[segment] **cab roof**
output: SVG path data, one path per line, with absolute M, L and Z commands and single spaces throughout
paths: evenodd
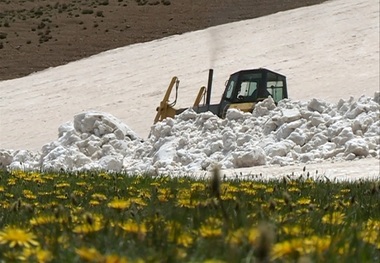
M 281 74 L 265 68 L 259 68 L 255 69 L 251 69 L 241 70 L 236 72 L 230 75 L 240 74 L 249 73 L 262 73 L 267 72 L 272 73 L 276 75 L 278 75 L 282 77 L 286 78 L 286 76 Z

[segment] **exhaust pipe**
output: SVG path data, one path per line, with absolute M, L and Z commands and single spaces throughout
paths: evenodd
M 212 82 L 213 80 L 213 69 L 209 69 L 208 81 L 206 97 L 206 103 L 208 110 L 209 108 L 209 107 L 211 99 Z

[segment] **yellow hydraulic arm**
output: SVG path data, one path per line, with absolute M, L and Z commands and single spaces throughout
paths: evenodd
M 160 104 L 157 108 L 157 113 L 154 120 L 154 124 L 158 122 L 163 120 L 168 117 L 174 118 L 176 114 L 176 109 L 173 107 L 176 101 L 172 102 L 174 103 L 169 103 L 169 98 L 174 86 L 175 84 L 176 86 L 177 93 L 178 91 L 179 81 L 177 77 L 173 77 L 168 87 L 163 99 L 160 103 Z M 206 88 L 204 87 L 205 86 L 201 87 L 196 98 L 194 102 L 193 107 L 198 107 L 205 93 Z
M 201 102 L 201 101 L 205 94 L 206 87 L 204 86 L 202 86 L 199 91 L 195 101 L 193 105 L 193 108 L 198 107 L 200 102 Z
M 177 77 L 173 77 L 170 83 L 162 101 L 160 103 L 159 107 L 156 108 L 157 112 L 156 116 L 154 120 L 154 123 L 158 123 L 156 122 L 161 121 L 167 117 L 174 117 L 176 112 L 176 111 L 169 103 L 169 98 L 173 88 L 176 83 L 176 86 L 178 89 L 179 81 Z

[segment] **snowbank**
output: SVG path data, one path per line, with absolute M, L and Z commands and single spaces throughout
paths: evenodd
M 198 114 L 190 109 L 172 119 L 167 119 L 152 126 L 149 138 L 145 141 L 138 137 L 127 125 L 108 113 L 90 111 L 75 115 L 73 122 L 62 124 L 58 129 L 59 139 L 43 146 L 40 154 L 27 151 L 0 150 L 0 167 L 10 169 L 41 170 L 65 170 L 69 171 L 98 170 L 137 172 L 193 172 L 207 170 L 218 164 L 222 169 L 230 169 L 274 164 L 289 165 L 300 163 L 315 163 L 327 160 L 351 160 L 368 157 L 380 158 L 380 115 L 379 92 L 373 98 L 362 96 L 357 101 L 352 98 L 345 100 L 341 99 L 336 105 L 315 98 L 307 102 L 287 100 L 283 100 L 276 106 L 271 98 L 257 104 L 253 113 L 244 113 L 237 110 L 229 110 L 225 119 L 221 119 L 209 112 Z

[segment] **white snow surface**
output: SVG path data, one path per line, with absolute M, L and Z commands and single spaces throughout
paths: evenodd
M 87 170 L 91 169 L 115 171 L 169 173 L 179 174 L 188 172 L 200 174 L 218 164 L 227 174 L 252 173 L 275 177 L 297 170 L 305 165 L 330 178 L 358 179 L 359 178 L 379 178 L 380 136 L 379 50 L 379 1 L 355 1 L 333 0 L 323 4 L 279 13 L 265 17 L 233 23 L 112 50 L 84 59 L 17 79 L 0 82 L 0 166 L 8 169 L 45 170 Z M 197 114 L 191 110 L 152 126 L 156 106 L 162 98 L 170 78 L 175 74 L 181 79 L 178 107 L 191 106 L 200 86 L 205 85 L 209 67 L 215 68 L 214 85 L 214 102 L 218 102 L 228 75 L 240 69 L 266 67 L 287 75 L 290 98 L 281 102 L 276 107 L 270 98 L 258 104 L 252 114 L 231 109 L 224 120 L 209 113 Z M 57 139 L 54 127 L 59 127 Z

